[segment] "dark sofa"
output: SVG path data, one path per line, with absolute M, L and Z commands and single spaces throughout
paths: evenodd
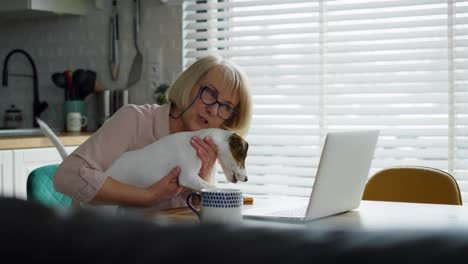
M 458 261 L 466 261 L 468 257 L 468 230 L 406 230 L 371 231 L 342 229 L 298 228 L 289 229 L 240 226 L 204 225 L 194 224 L 178 225 L 163 223 L 128 217 L 113 217 L 72 209 L 64 210 L 52 209 L 35 203 L 3 197 L 0 201 L 0 225 L 2 229 L 0 235 L 2 259 L 10 259 L 20 263 L 215 263 L 393 263 L 448 263 Z

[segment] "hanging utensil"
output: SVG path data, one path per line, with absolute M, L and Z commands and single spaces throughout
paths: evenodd
M 65 100 L 75 100 L 73 88 L 72 83 L 72 75 L 70 70 L 66 70 L 64 71 L 66 82 L 66 89 Z
M 119 34 L 119 24 L 118 9 L 117 0 L 114 0 L 112 4 L 113 6 L 110 21 L 110 44 L 109 51 L 110 49 L 109 60 L 109 64 L 111 76 L 111 80 L 117 80 L 119 76 L 120 63 L 119 48 L 119 41 L 120 37 Z
M 62 72 L 56 72 L 52 74 L 51 78 L 54 84 L 60 88 L 65 89 L 66 89 L 66 81 L 65 74 Z
M 133 31 L 134 35 L 134 43 L 136 50 L 136 54 L 134 58 L 128 78 L 126 87 L 129 88 L 139 81 L 141 77 L 142 71 L 143 57 L 138 44 L 138 37 L 140 26 L 140 0 L 134 0 L 134 15 L 133 19 L 134 29 Z

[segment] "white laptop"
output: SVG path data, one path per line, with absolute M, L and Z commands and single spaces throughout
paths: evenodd
M 364 131 L 329 132 L 326 137 L 311 194 L 308 203 L 304 199 L 304 203 L 297 204 L 297 208 L 291 208 L 291 203 L 282 208 L 280 202 L 278 206 L 265 208 L 253 206 L 243 210 L 243 214 L 244 218 L 257 218 L 283 220 L 298 220 L 307 221 L 345 212 L 359 207 L 373 158 L 379 134 L 379 130 L 368 130 Z

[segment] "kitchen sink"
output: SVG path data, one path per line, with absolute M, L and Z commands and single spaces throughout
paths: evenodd
M 43 134 L 39 128 L 30 128 L 26 129 L 0 129 L 0 137 L 6 137 L 25 136 L 42 136 Z M 55 133 L 60 132 L 60 131 L 52 129 Z

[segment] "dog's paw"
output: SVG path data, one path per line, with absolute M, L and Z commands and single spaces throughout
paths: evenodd
M 205 184 L 207 185 L 203 188 L 206 189 L 211 189 L 218 188 L 214 185 L 210 184 Z
M 202 181 L 188 181 L 185 183 L 178 183 L 182 186 L 196 191 L 200 191 L 203 189 L 209 189 L 217 187 L 214 185 L 212 185 Z

